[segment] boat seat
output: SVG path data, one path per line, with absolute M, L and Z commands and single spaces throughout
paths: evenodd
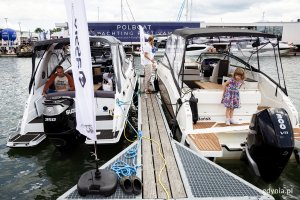
M 94 75 L 93 78 L 93 83 L 95 84 L 102 83 L 103 79 L 103 74 L 97 74 L 99 75 Z
M 95 90 L 94 96 L 97 98 L 114 98 L 115 96 L 115 91 L 107 91 L 97 90 L 96 92 Z M 46 95 L 46 99 L 48 99 L 52 97 L 63 96 L 67 96 L 73 98 L 75 98 L 75 91 L 65 91 L 63 92 L 59 92 L 49 93 Z
M 201 80 L 200 71 L 199 69 L 184 69 L 183 73 L 180 74 L 183 79 L 183 81 L 196 81 Z
M 213 72 L 210 78 L 210 81 L 213 82 L 220 84 L 222 84 L 222 82 L 223 76 L 227 76 L 228 75 L 229 67 L 229 60 L 219 60 L 218 64 L 214 67 Z
M 48 99 L 52 97 L 65 96 L 72 97 L 70 98 L 75 98 L 75 91 L 62 91 L 60 92 L 55 92 L 46 94 L 46 99 Z
M 95 94 L 94 92 L 96 98 L 115 98 L 115 96 L 116 92 L 114 91 L 107 91 L 97 90 L 96 92 L 95 90 Z
M 184 63 L 185 70 L 186 69 L 197 69 L 198 71 L 199 67 L 199 64 L 195 62 L 188 62 Z
M 221 120 L 222 122 L 225 118 L 225 112 L 226 108 L 224 106 L 221 102 L 223 93 L 222 89 L 213 88 L 211 89 L 198 89 L 193 93 L 198 100 L 197 106 L 198 112 L 199 117 L 206 118 L 219 122 Z M 240 90 L 241 107 L 234 110 L 234 116 L 237 117 L 243 121 L 246 121 L 251 118 L 252 114 L 257 111 L 257 106 L 261 104 L 261 92 L 258 90 Z M 207 85 L 210 86 L 217 86 L 216 82 L 214 85 Z M 219 85 L 220 87 L 223 85 Z

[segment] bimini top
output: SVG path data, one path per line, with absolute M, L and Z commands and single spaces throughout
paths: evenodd
M 249 37 L 258 37 L 273 38 L 277 38 L 277 36 L 276 35 L 263 33 L 257 31 L 240 29 L 228 28 L 186 28 L 182 29 L 178 29 L 173 32 L 173 34 L 178 35 L 186 39 L 188 39 L 196 37 L 216 37 L 223 36 L 238 37 L 242 36 Z
M 40 41 L 34 43 L 34 50 L 47 50 L 50 44 L 51 45 L 57 42 L 56 48 L 60 48 L 62 46 L 66 45 L 70 43 L 70 38 L 58 38 L 60 39 L 55 39 Z M 121 44 L 121 42 L 119 40 L 112 36 L 89 36 L 90 42 L 99 42 L 106 43 L 110 45 L 115 44 Z

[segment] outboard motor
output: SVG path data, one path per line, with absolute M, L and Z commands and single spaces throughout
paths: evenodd
M 293 129 L 288 115 L 286 111 L 282 108 L 268 108 L 253 115 L 250 125 L 250 133 L 248 134 L 246 148 L 246 153 L 248 160 L 257 176 L 261 176 L 265 181 L 275 181 L 279 177 L 287 163 L 293 151 L 294 147 L 294 142 Z
M 47 136 L 56 147 L 60 149 L 67 149 L 78 141 L 83 142 L 85 141 L 85 136 L 81 135 L 76 129 L 76 122 L 75 103 L 73 99 L 69 97 L 53 97 L 44 101 L 43 121 L 44 127 L 44 131 Z

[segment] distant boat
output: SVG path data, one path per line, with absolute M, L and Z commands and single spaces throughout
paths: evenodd
M 243 54 L 243 55 L 248 57 L 252 55 L 252 54 L 256 54 L 257 51 L 259 51 L 259 55 L 262 56 L 273 56 L 274 54 L 274 52 L 278 54 L 277 47 L 278 49 L 277 44 L 270 43 L 262 44 L 257 47 L 252 47 L 252 45 L 250 44 L 243 44 L 237 43 L 237 44 L 232 46 L 231 51 L 234 54 Z M 296 46 L 292 44 L 288 44 L 287 42 L 281 42 L 281 41 L 278 43 L 279 47 L 280 53 L 282 56 L 287 55 L 292 51 L 298 48 Z M 275 48 L 275 52 L 274 50 Z
M 18 55 L 15 53 L 15 49 L 14 47 L 10 47 L 8 51 L 7 48 L 8 47 L 0 47 L 0 57 L 15 57 Z
M 33 52 L 33 46 L 30 44 L 22 44 L 18 46 L 16 52 L 17 56 L 20 57 L 31 57 Z

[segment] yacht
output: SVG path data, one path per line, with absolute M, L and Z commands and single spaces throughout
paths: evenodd
M 213 46 L 204 44 L 189 44 L 188 46 L 187 44 L 186 51 L 186 55 L 189 56 L 196 56 L 201 54 L 202 53 L 210 51 L 213 47 L 214 48 Z
M 187 58 L 187 41 L 197 38 L 207 45 L 224 44 L 230 45 L 237 42 L 253 42 L 253 46 L 260 46 L 256 41 L 260 39 L 269 40 L 277 40 L 276 36 L 255 31 L 234 29 L 197 28 L 193 29 L 176 29 L 167 41 L 165 56 L 160 61 L 157 68 L 158 85 L 162 102 L 166 109 L 172 137 L 200 154 L 213 160 L 238 158 L 245 156 L 258 176 L 274 181 L 280 174 L 296 147 L 295 158 L 298 153 L 300 132 L 299 125 L 298 113 L 288 94 L 285 83 L 283 70 L 280 57 L 275 55 L 271 63 L 269 57 L 260 57 L 259 52 L 250 58 L 238 57 L 230 52 L 230 48 L 221 48 L 215 51 L 201 53 L 194 59 Z M 234 118 L 236 123 L 229 126 L 225 125 L 225 108 L 221 101 L 224 90 L 222 84 L 231 78 L 235 69 L 243 68 L 246 78 L 240 89 L 241 107 L 234 110 Z
M 33 49 L 32 62 L 32 73 L 29 86 L 29 96 L 25 108 L 20 128 L 20 132 L 9 136 L 6 146 L 13 147 L 29 147 L 36 146 L 47 137 L 58 149 L 66 149 L 77 143 L 84 142 L 88 144 L 94 144 L 94 141 L 90 140 L 79 133 L 76 129 L 76 115 L 75 110 L 76 102 L 75 91 L 49 93 L 45 96 L 41 95 L 46 82 L 53 73 L 58 65 L 62 66 L 65 72 L 72 76 L 72 69 L 70 57 L 70 38 L 61 38 L 50 40 L 36 42 Z M 102 36 L 100 37 L 90 37 L 90 42 L 95 103 L 97 144 L 109 144 L 116 143 L 120 140 L 127 116 L 132 100 L 136 84 L 137 77 L 133 65 L 133 57 L 126 55 L 121 42 L 112 36 Z M 108 86 L 103 78 L 104 73 L 112 73 L 112 85 Z
M 256 54 L 258 51 L 260 56 L 272 56 L 275 54 L 273 53 L 278 54 L 278 53 L 279 52 L 281 56 L 285 56 L 289 54 L 291 52 L 297 49 L 295 45 L 280 41 L 275 40 L 271 41 L 263 41 L 258 43 L 261 45 L 254 47 L 252 46 L 251 42 L 246 43 L 244 42 L 233 44 L 231 49 L 233 54 L 238 54 L 243 55 L 248 57 L 253 55 L 251 54 Z M 279 51 L 278 51 L 278 49 L 279 47 Z

